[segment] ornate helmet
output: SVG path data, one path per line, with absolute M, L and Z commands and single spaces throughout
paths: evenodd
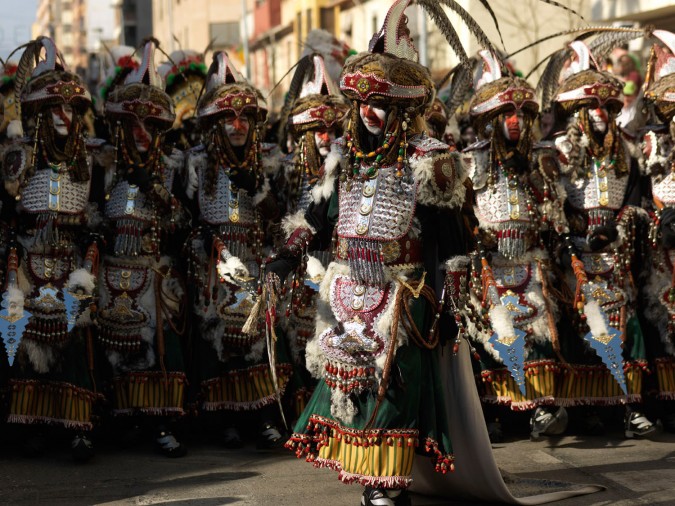
M 24 68 L 23 62 L 38 61 L 27 83 L 26 80 L 27 76 L 17 72 L 15 87 L 20 93 L 20 100 L 23 118 L 33 118 L 43 107 L 62 104 L 70 105 L 82 112 L 91 105 L 91 97 L 89 92 L 79 76 L 69 70 L 60 52 L 55 45 L 53 40 L 47 37 L 39 37 L 27 45 L 19 64 L 19 69 Z M 44 59 L 39 59 L 43 48 L 45 50 Z
M 213 61 L 206 76 L 205 93 L 198 103 L 197 115 L 200 120 L 216 119 L 223 114 L 229 113 L 239 116 L 243 114 L 251 115 L 258 121 L 264 121 L 267 114 L 266 105 L 262 96 L 259 91 L 249 84 L 233 65 L 227 54 L 220 50 L 213 55 Z
M 0 122 L 0 136 L 6 134 L 9 138 L 19 137 L 23 135 L 21 127 L 20 109 L 14 87 L 17 68 L 17 63 L 8 61 L 2 63 L 0 59 L 0 95 L 2 115 L 2 119 Z
M 150 40 L 144 44 L 142 60 L 139 67 L 130 72 L 125 79 L 123 84 L 117 87 L 109 93 L 105 108 L 106 115 L 113 120 L 135 118 L 140 122 L 152 124 L 163 131 L 170 129 L 175 119 L 173 104 L 171 99 L 164 90 L 164 82 L 155 67 L 154 56 L 156 41 Z
M 305 41 L 302 57 L 315 54 L 320 54 L 324 61 L 325 68 L 331 79 L 335 82 L 339 81 L 341 72 L 345 61 L 350 55 L 357 53 L 345 43 L 337 39 L 330 33 L 322 29 L 314 29 L 309 32 Z
M 292 103 L 288 119 L 288 125 L 291 132 L 295 137 L 307 131 L 323 128 L 328 129 L 338 125 L 348 112 L 349 106 L 342 96 L 339 89 L 331 78 L 327 71 L 324 58 L 318 54 L 305 56 L 305 64 L 300 64 L 295 75 L 304 74 L 299 95 Z
M 475 87 L 476 91 L 469 104 L 469 111 L 471 116 L 477 124 L 479 129 L 501 114 L 513 110 L 521 110 L 528 116 L 534 118 L 539 109 L 534 90 L 527 81 L 513 75 L 503 76 L 500 62 L 493 52 L 483 50 L 478 53 L 483 60 L 483 72 Z
M 581 41 L 574 41 L 569 45 L 575 54 L 575 59 L 571 64 L 557 92 L 554 100 L 565 113 L 569 114 L 581 108 L 593 108 L 604 107 L 614 112 L 620 111 L 623 106 L 622 85 L 621 81 L 607 72 L 591 69 L 591 64 L 593 57 L 587 45 Z M 600 67 L 596 64 L 596 68 Z
M 663 42 L 666 47 L 655 44 L 652 48 L 645 83 L 645 99 L 654 105 L 655 111 L 661 120 L 667 122 L 671 121 L 675 115 L 675 34 L 662 30 L 654 30 L 652 34 Z
M 180 128 L 183 118 L 190 118 L 194 113 L 197 106 L 197 100 L 206 78 L 207 70 L 204 60 L 204 55 L 193 50 L 181 50 L 172 52 L 169 56 L 170 61 L 164 63 L 157 69 L 166 82 L 166 91 L 173 100 L 176 113 L 176 119 L 172 128 Z
M 121 45 L 112 47 L 109 51 L 110 60 L 107 63 L 107 67 L 103 81 L 99 84 L 97 93 L 101 104 L 101 108 L 103 109 L 110 93 L 118 86 L 123 83 L 128 74 L 136 70 L 140 67 L 140 61 L 136 53 L 135 47 Z
M 407 109 L 414 109 L 419 115 L 434 98 L 435 88 L 428 69 L 418 63 L 418 54 L 411 39 L 406 25 L 407 19 L 404 13 L 411 0 L 399 0 L 393 4 L 388 12 L 381 30 L 371 40 L 368 52 L 363 52 L 349 58 L 346 62 L 340 78 L 340 89 L 350 100 L 364 102 L 374 98 L 391 105 L 399 105 Z

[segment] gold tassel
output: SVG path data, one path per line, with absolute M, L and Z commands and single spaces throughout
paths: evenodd
M 247 335 L 254 336 L 258 333 L 258 323 L 264 316 L 265 307 L 263 302 L 266 298 L 266 287 L 263 286 L 262 292 L 258 297 L 247 320 L 242 328 L 242 333 Z M 275 340 L 276 342 L 276 335 Z

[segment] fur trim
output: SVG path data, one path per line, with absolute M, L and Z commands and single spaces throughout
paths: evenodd
M 185 180 L 185 188 L 186 196 L 190 199 L 194 199 L 199 187 L 199 174 L 204 172 L 206 170 L 207 160 L 207 156 L 205 151 L 195 148 L 189 152 L 187 156 Z
M 319 259 L 311 255 L 308 255 L 307 260 L 306 274 L 309 279 L 314 280 L 322 280 L 326 273 L 326 270 Z
M 82 290 L 85 294 L 90 295 L 92 294 L 96 285 L 96 277 L 84 268 L 79 268 L 72 272 L 69 277 L 67 283 L 68 289 L 71 291 L 75 291 Z
M 584 309 L 587 319 L 587 323 L 593 336 L 607 335 L 608 333 L 607 325 L 602 315 L 599 304 L 594 300 L 593 300 L 585 304 Z
M 651 148 L 648 156 L 643 159 L 643 172 L 647 175 L 661 172 L 667 166 L 668 160 L 668 156 L 661 153 L 661 146 L 659 141 L 659 137 L 654 131 L 650 131 L 645 134 L 643 142 L 643 146 L 646 146 L 648 140 Z
M 339 422 L 344 425 L 352 425 L 355 417 L 358 413 L 358 409 L 347 394 L 336 388 L 331 390 L 331 415 Z
M 288 239 L 292 234 L 296 230 L 300 228 L 306 228 L 310 230 L 314 234 L 316 233 L 315 229 L 308 223 L 305 217 L 305 213 L 302 209 L 292 214 L 287 216 L 283 218 L 282 223 L 282 229 L 283 229 L 285 238 Z
M 494 305 L 489 311 L 491 327 L 500 337 L 509 337 L 515 335 L 514 325 L 509 312 L 505 306 L 501 305 Z M 502 362 L 501 357 L 498 362 Z
M 35 372 L 42 374 L 49 372 L 56 360 L 52 347 L 35 341 L 30 339 L 23 339 L 20 344 L 24 349 Z
M 263 354 L 267 349 L 267 344 L 265 339 L 260 339 L 252 344 L 250 348 L 248 353 L 244 357 L 246 361 L 253 362 L 259 362 L 263 359 Z
M 8 139 L 16 139 L 23 138 L 24 134 L 21 121 L 17 119 L 10 121 L 7 127 L 6 131 L 6 135 Z
M 330 301 L 331 284 L 334 277 L 338 275 L 349 275 L 349 268 L 347 265 L 336 262 L 331 262 L 326 270 L 326 274 L 319 287 L 319 297 L 328 304 Z
M 470 262 L 470 257 L 463 255 L 460 255 L 449 258 L 444 264 L 444 270 L 448 272 L 465 271 Z
M 223 278 L 228 277 L 234 278 L 237 277 L 249 277 L 249 272 L 247 268 L 239 258 L 234 256 L 231 256 L 224 261 L 220 260 L 217 265 L 217 271 L 219 276 Z
M 419 202 L 423 204 L 441 207 L 452 208 L 460 207 L 464 202 L 466 194 L 466 189 L 464 182 L 466 178 L 466 174 L 459 156 L 453 154 L 455 174 L 454 187 L 450 192 L 441 192 L 435 182 L 435 165 L 437 156 L 429 155 L 431 156 L 415 157 L 410 158 L 410 165 L 412 169 L 414 178 L 417 183 L 417 198 Z M 441 154 L 439 151 L 434 153 Z
M 262 145 L 262 165 L 264 174 L 270 177 L 274 177 L 280 171 L 282 166 L 283 154 L 280 149 L 276 144 L 266 143 Z
M 107 168 L 114 167 L 115 154 L 115 150 L 113 145 L 107 143 L 101 144 L 98 142 L 94 143 L 94 148 L 89 148 L 89 139 L 87 145 L 93 158 L 93 162 L 100 167 Z M 97 138 L 96 141 L 100 141 Z
M 170 154 L 163 156 L 163 160 L 167 167 L 176 173 L 182 175 L 184 170 L 185 162 L 185 156 L 183 152 L 175 148 L 174 148 Z
M 6 294 L 7 294 L 8 310 L 8 315 L 11 317 L 17 317 L 23 313 L 25 303 L 25 299 L 24 292 L 17 287 L 9 285 L 7 289 Z
M 271 189 L 269 181 L 267 177 L 265 177 L 262 185 L 255 194 L 253 198 L 253 202 L 256 206 L 263 202 L 267 197 L 270 193 Z
M 335 181 L 340 169 L 346 170 L 347 158 L 343 152 L 343 144 L 339 142 L 335 142 L 331 144 L 331 149 L 324 162 L 324 172 L 322 178 L 314 185 L 310 191 L 312 198 L 315 203 L 329 199 L 334 190 Z

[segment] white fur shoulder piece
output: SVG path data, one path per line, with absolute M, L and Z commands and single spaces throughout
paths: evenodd
M 417 194 L 418 201 L 422 204 L 439 207 L 451 208 L 462 207 L 466 194 L 466 188 L 464 184 L 466 175 L 462 162 L 458 153 L 445 151 L 435 151 L 422 156 L 410 157 L 409 162 L 413 172 L 413 176 L 418 185 Z
M 167 167 L 179 173 L 182 173 L 184 165 L 185 156 L 183 152 L 175 148 L 174 148 L 170 154 L 163 157 Z
M 280 149 L 276 144 L 269 143 L 265 143 L 261 145 L 263 170 L 265 174 L 271 177 L 276 175 L 281 169 L 283 162 L 283 154 Z
M 331 144 L 331 149 L 324 162 L 324 172 L 322 178 L 312 187 L 311 192 L 312 198 L 315 203 L 329 199 L 334 189 L 335 181 L 341 169 L 346 171 L 347 158 L 345 155 L 345 145 L 342 137 Z
M 284 233 L 285 238 L 288 239 L 292 234 L 296 230 L 300 228 L 307 228 L 314 234 L 316 233 L 315 229 L 308 223 L 305 217 L 304 211 L 300 210 L 292 214 L 285 216 L 282 221 L 282 226 Z
M 205 150 L 200 146 L 187 152 L 186 160 L 185 181 L 186 196 L 190 199 L 193 199 L 198 189 L 199 179 L 199 174 L 206 170 L 207 160 L 207 155 Z

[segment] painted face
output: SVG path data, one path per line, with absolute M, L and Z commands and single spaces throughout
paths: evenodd
M 247 140 L 250 127 L 250 121 L 248 117 L 243 115 L 236 117 L 229 117 L 225 119 L 224 126 L 225 132 L 229 139 L 230 143 L 233 147 L 239 147 L 244 146 Z
M 132 133 L 137 150 L 140 153 L 146 153 L 150 148 L 153 139 L 153 135 L 148 129 L 144 123 L 134 119 L 132 126 Z
M 505 138 L 512 142 L 516 142 L 519 140 L 522 133 L 523 125 L 523 115 L 522 111 L 514 111 L 509 113 L 505 114 L 502 127 Z
M 606 108 L 596 108 L 588 111 L 591 127 L 595 132 L 600 133 L 605 133 L 607 129 L 608 121 L 608 114 Z
M 62 104 L 51 108 L 51 113 L 54 130 L 58 136 L 65 137 L 69 134 L 72 122 L 73 110 L 70 105 Z
M 324 157 L 329 154 L 330 150 L 331 143 L 335 140 L 335 133 L 334 129 L 328 129 L 330 130 L 314 131 L 314 138 L 317 149 L 320 155 Z
M 361 119 L 368 132 L 377 136 L 381 134 L 385 126 L 386 112 L 385 110 L 366 103 L 360 105 L 359 113 Z

